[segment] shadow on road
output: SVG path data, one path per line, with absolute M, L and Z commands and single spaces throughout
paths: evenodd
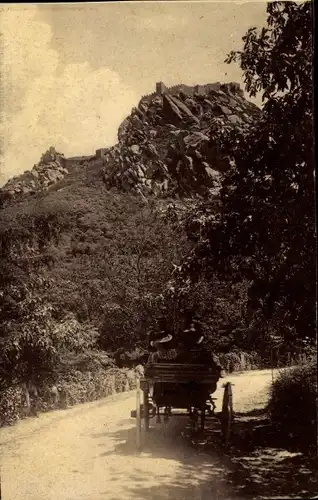
M 318 494 L 318 483 L 316 459 L 287 448 L 286 444 L 280 442 L 279 436 L 272 431 L 269 421 L 264 410 L 254 410 L 248 413 L 237 413 L 231 445 L 226 451 L 222 450 L 217 428 L 213 423 L 208 424 L 205 445 L 192 445 L 186 418 L 172 418 L 168 424 L 161 424 L 151 429 L 144 444 L 141 455 L 136 450 L 136 432 L 135 427 L 115 432 L 111 435 L 104 433 L 113 440 L 115 450 L 101 452 L 101 456 L 106 457 L 117 455 L 131 456 L 135 455 L 137 461 L 141 456 L 149 462 L 149 472 L 134 470 L 131 479 L 133 486 L 129 491 L 128 498 L 144 500 L 151 498 L 155 500 L 171 499 L 214 500 L 249 499 L 257 500 L 283 498 L 312 498 Z M 156 462 L 158 458 L 179 462 L 176 477 L 160 476 L 156 473 L 155 485 L 145 486 L 151 474 L 155 472 Z M 103 437 L 100 433 L 91 437 Z M 113 480 L 121 480 L 115 476 Z M 158 488 L 158 476 L 160 484 Z
M 231 470 L 228 475 L 228 482 L 239 487 L 240 497 L 258 499 L 291 498 L 304 499 L 312 498 L 318 494 L 317 456 L 309 456 L 297 445 L 290 440 L 284 440 L 280 434 L 272 428 L 265 410 L 254 410 L 247 413 L 238 413 L 235 420 L 231 445 L 228 451 L 228 465 Z
M 205 453 L 203 449 L 197 446 L 191 445 L 187 437 L 187 418 L 171 418 L 168 424 L 157 425 L 149 431 L 143 444 L 143 448 L 141 453 L 136 450 L 136 431 L 134 427 L 124 430 L 120 429 L 112 434 L 108 432 L 93 434 L 93 437 L 99 439 L 104 437 L 113 440 L 114 449 L 101 452 L 100 456 L 104 457 L 107 461 L 119 455 L 123 455 L 128 457 L 135 456 L 134 466 L 130 473 L 129 478 L 125 477 L 125 482 L 127 486 L 127 498 L 134 500 L 162 500 L 166 499 L 187 500 L 233 500 L 237 497 L 228 484 L 226 476 L 226 468 L 224 464 L 222 455 L 219 450 L 214 453 Z M 111 481 L 121 481 L 122 477 L 117 477 L 115 470 Z M 162 474 L 158 462 L 163 465 Z
M 156 476 L 155 484 L 148 485 L 149 475 L 144 472 L 139 472 L 130 476 L 128 481 L 132 484 L 128 484 L 125 498 L 133 500 L 205 500 L 234 500 L 237 498 L 234 493 L 229 493 L 229 487 L 225 480 L 220 479 L 220 473 L 211 466 L 211 464 L 201 465 L 200 481 L 195 480 L 198 475 L 198 466 L 188 464 L 180 466 L 177 476 L 171 482 L 171 477 L 167 475 Z M 119 500 L 116 498 L 111 498 L 107 496 L 107 500 Z M 112 479 L 116 482 L 116 476 Z

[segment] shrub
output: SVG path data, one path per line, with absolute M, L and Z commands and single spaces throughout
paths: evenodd
M 309 446 L 316 442 L 317 424 L 317 370 L 315 360 L 306 364 L 291 368 L 282 372 L 272 386 L 270 396 L 268 409 L 269 409 L 273 425 L 281 432 L 282 437 L 292 438 L 294 442 L 302 442 L 305 446 Z
M 230 372 L 239 371 L 241 370 L 241 360 L 239 354 L 238 354 L 234 352 L 232 352 L 225 354 L 222 360 L 221 358 L 221 363 L 223 363 L 223 365 L 226 371 Z
M 216 360 L 217 360 L 224 370 L 230 373 L 240 371 L 256 369 L 260 369 L 263 368 L 263 364 L 258 354 L 253 352 L 249 353 L 241 352 L 231 352 L 215 355 Z
M 25 408 L 24 401 L 23 392 L 21 388 L 17 386 L 13 386 L 15 387 L 10 387 L 2 392 L 0 399 L 0 427 L 3 425 L 13 425 L 23 416 Z
M 59 402 L 54 404 L 50 385 L 42 385 L 38 387 L 39 397 L 37 403 L 38 410 L 42 412 L 97 400 L 111 395 L 115 393 L 135 389 L 135 373 L 133 370 L 113 368 L 109 369 L 100 368 L 99 370 L 82 372 L 78 370 L 74 370 L 68 373 L 64 373 L 56 384 L 59 394 Z M 0 393 L 0 427 L 6 425 L 12 425 L 27 414 L 26 410 L 25 397 L 23 391 L 19 386 L 9 388 Z
M 111 369 L 105 370 L 101 369 L 93 372 L 82 372 L 78 371 L 65 375 L 63 378 L 57 385 L 59 392 L 65 399 L 66 405 L 73 405 L 88 401 L 93 401 L 119 392 L 123 392 L 134 388 L 135 381 L 134 377 L 129 376 L 128 370 L 118 369 Z

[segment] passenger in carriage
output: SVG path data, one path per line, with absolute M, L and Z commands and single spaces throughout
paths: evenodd
M 178 354 L 177 347 L 172 335 L 168 331 L 167 325 L 165 317 L 161 317 L 158 321 L 159 334 L 152 331 L 148 333 L 149 339 L 149 349 L 150 353 L 148 363 L 157 363 L 161 361 L 171 361 L 175 360 Z
M 179 350 L 173 341 L 173 338 L 171 334 L 165 336 L 156 340 L 150 341 L 150 350 L 151 350 L 148 362 L 152 363 L 156 363 L 162 361 L 171 361 L 176 360 L 179 354 Z
M 213 355 L 210 350 L 207 349 L 204 343 L 204 336 L 202 332 L 202 328 L 199 320 L 195 315 L 188 328 L 184 330 L 182 337 L 183 337 L 183 343 L 184 347 L 183 356 L 184 362 L 188 363 L 201 364 L 205 364 L 210 366 L 214 366 L 216 370 L 220 374 L 222 369 L 215 360 Z
M 150 342 L 150 348 L 151 352 L 149 358 L 149 363 L 167 362 L 172 361 L 179 363 L 191 363 L 204 364 L 215 367 L 216 372 L 220 375 L 222 369 L 215 360 L 212 353 L 205 347 L 203 342 L 204 338 L 199 320 L 194 316 L 189 325 L 178 338 L 174 338 L 171 334 L 166 334 L 165 323 L 165 318 L 162 318 L 159 324 L 161 328 L 159 335 L 153 336 Z

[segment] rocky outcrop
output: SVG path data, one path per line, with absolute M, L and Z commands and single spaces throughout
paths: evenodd
M 64 178 L 68 173 L 66 166 L 66 160 L 63 154 L 56 152 L 54 148 L 50 148 L 47 152 L 43 154 L 39 163 L 34 166 L 32 170 L 26 171 L 21 176 L 16 176 L 9 180 L 0 190 L 0 199 L 6 199 L 15 198 L 24 195 L 31 194 L 48 189 L 52 185 Z
M 157 92 L 148 96 L 144 96 L 120 126 L 118 132 L 118 144 L 110 148 L 99 148 L 94 157 L 79 157 L 68 159 L 51 148 L 43 155 L 40 162 L 31 170 L 11 179 L 0 190 L 0 202 L 4 205 L 23 196 L 46 190 L 51 186 L 61 180 L 78 166 L 84 169 L 89 164 L 102 172 L 107 188 L 115 187 L 139 193 L 143 196 L 150 194 L 157 194 L 161 196 L 178 197 L 200 196 L 218 192 L 223 174 L 231 163 L 230 154 L 224 154 L 220 147 L 220 137 L 232 131 L 240 133 L 248 130 L 261 116 L 261 110 L 256 106 L 245 99 L 238 83 L 222 84 L 218 83 L 190 87 L 179 85 L 168 89 L 162 84 L 157 84 Z
M 149 193 L 181 197 L 214 193 L 219 190 L 222 174 L 230 165 L 230 155 L 224 155 L 220 148 L 220 135 L 233 131 L 240 133 L 245 132 L 261 115 L 261 110 L 256 106 L 245 99 L 238 84 L 222 85 L 200 86 L 200 93 L 187 94 L 183 92 L 174 93 L 170 90 L 142 98 L 138 105 L 119 127 L 118 134 L 118 144 L 104 153 L 104 176 L 106 184 L 109 188 L 114 186 L 126 190 L 134 190 L 145 195 Z

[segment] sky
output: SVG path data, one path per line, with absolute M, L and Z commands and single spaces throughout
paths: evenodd
M 242 73 L 236 64 L 227 65 L 223 61 L 231 49 L 242 49 L 242 38 L 249 27 L 266 25 L 266 3 L 262 1 L 255 2 L 171 2 L 142 2 L 85 4 L 1 4 L 0 13 L 0 187 L 10 178 L 32 168 L 51 145 L 67 157 L 94 154 L 97 148 L 111 146 L 116 143 L 118 126 L 138 103 L 142 95 L 154 92 L 156 81 L 162 81 L 168 86 L 180 83 L 191 85 L 207 83 L 237 81 L 243 86 Z

